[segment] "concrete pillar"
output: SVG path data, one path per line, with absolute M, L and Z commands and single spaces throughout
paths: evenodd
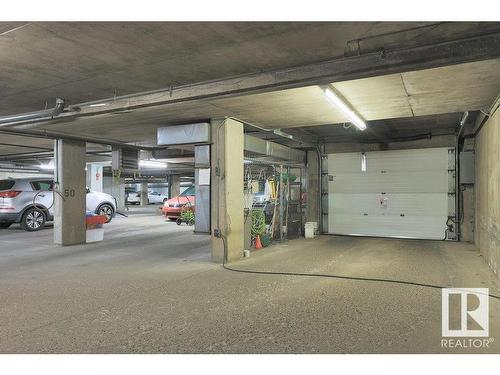
M 196 145 L 195 148 L 195 226 L 194 232 L 198 233 L 211 233 L 210 218 L 210 145 Z
M 320 220 L 319 205 L 319 187 L 320 182 L 319 163 L 318 156 L 316 151 L 307 151 L 307 185 L 306 194 L 307 192 L 306 201 L 306 221 L 318 222 L 318 225 Z
M 211 195 L 212 259 L 216 262 L 222 262 L 224 254 L 223 241 L 214 236 L 214 230 L 219 229 L 226 238 L 227 248 L 227 261 L 230 262 L 242 258 L 244 243 L 244 209 L 243 178 L 243 157 L 244 145 L 243 124 L 233 119 L 223 119 L 211 121 L 212 131 L 211 170 L 211 178 L 212 184 Z
M 148 204 L 148 183 L 146 182 L 142 182 L 141 185 L 140 204 L 142 206 L 147 206 Z
M 58 194 L 55 194 L 54 212 L 54 243 L 62 245 L 73 245 L 86 243 L 86 226 L 85 222 L 86 200 L 86 189 L 85 185 L 86 179 L 85 168 L 86 146 L 85 142 L 64 140 L 55 140 L 55 188 L 61 193 L 62 197 Z
M 117 205 L 117 209 L 119 212 L 123 212 L 126 210 L 125 201 L 125 182 L 123 178 L 118 178 L 111 175 L 105 175 L 103 181 L 103 191 L 108 194 L 112 195 L 116 200 Z
M 169 199 L 172 198 L 177 197 L 180 193 L 180 176 L 178 175 L 170 175 L 169 182 Z

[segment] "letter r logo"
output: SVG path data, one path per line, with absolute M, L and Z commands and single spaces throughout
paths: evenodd
M 442 288 L 442 337 L 489 337 L 489 288 Z M 450 329 L 451 316 L 459 318 L 459 329 Z M 453 298 L 460 302 L 455 306 L 451 307 L 450 300 Z

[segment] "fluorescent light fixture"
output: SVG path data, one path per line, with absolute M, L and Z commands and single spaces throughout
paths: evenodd
M 91 104 L 88 106 L 93 107 L 100 107 L 107 106 L 107 103 L 94 103 L 96 104 Z
M 357 128 L 361 130 L 366 130 L 366 124 L 347 104 L 330 88 L 324 88 L 323 91 L 325 95 L 335 106 L 339 108 Z
M 166 162 L 159 161 L 153 160 L 140 160 L 139 162 L 139 166 L 144 168 L 157 169 L 166 169 L 168 165 Z

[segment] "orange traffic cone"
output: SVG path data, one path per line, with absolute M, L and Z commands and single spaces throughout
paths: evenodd
M 262 249 L 263 246 L 262 246 L 260 238 L 260 235 L 257 235 L 255 241 L 255 249 Z

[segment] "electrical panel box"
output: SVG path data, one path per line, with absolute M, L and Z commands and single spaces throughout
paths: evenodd
M 460 173 L 459 171 L 460 179 L 460 184 L 474 184 L 475 180 L 475 156 L 474 151 L 465 151 L 460 153 Z

